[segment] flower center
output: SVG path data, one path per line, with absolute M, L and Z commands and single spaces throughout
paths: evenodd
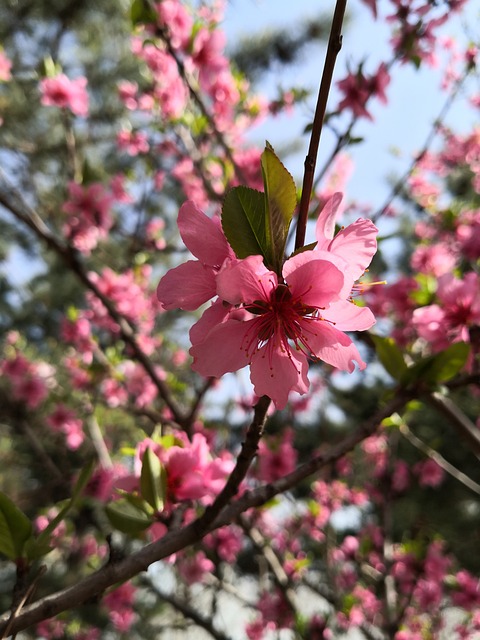
M 259 348 L 271 340 L 271 348 L 279 348 L 283 351 L 290 353 L 291 349 L 289 343 L 290 339 L 297 349 L 305 352 L 311 356 L 312 350 L 309 346 L 300 319 L 319 319 L 317 307 L 305 306 L 300 297 L 294 298 L 287 284 L 278 284 L 271 292 L 268 300 L 256 300 L 252 303 L 245 306 L 246 310 L 258 317 L 252 328 L 252 333 L 247 337 L 248 343 L 245 350 L 252 355 Z

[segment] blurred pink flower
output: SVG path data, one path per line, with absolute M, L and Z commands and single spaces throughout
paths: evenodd
M 64 108 L 68 108 L 73 114 L 84 117 L 88 115 L 89 103 L 89 98 L 86 90 L 87 80 L 84 76 L 71 80 L 65 74 L 60 74 L 54 77 L 48 77 L 41 80 L 40 85 L 40 90 L 42 94 L 41 101 L 43 105 Z

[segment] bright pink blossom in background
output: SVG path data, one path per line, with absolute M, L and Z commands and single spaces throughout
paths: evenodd
M 0 49 L 0 81 L 7 81 L 11 79 L 11 70 L 12 64 L 8 57 L 2 49 Z
M 86 90 L 87 80 L 84 76 L 72 80 L 62 73 L 54 77 L 48 77 L 41 80 L 40 85 L 40 90 L 42 94 L 41 101 L 43 105 L 60 107 L 69 109 L 73 114 L 84 117 L 88 115 L 89 103 L 89 98 Z

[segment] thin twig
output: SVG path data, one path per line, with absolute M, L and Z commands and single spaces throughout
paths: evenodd
M 97 299 L 101 301 L 111 318 L 115 321 L 119 328 L 121 336 L 132 350 L 136 359 L 143 367 L 156 387 L 161 397 L 179 424 L 183 424 L 184 416 L 174 399 L 168 386 L 159 376 L 154 365 L 141 348 L 137 341 L 134 330 L 125 317 L 120 314 L 110 300 L 105 296 L 91 279 L 80 260 L 78 254 L 70 247 L 61 243 L 45 224 L 36 211 L 30 207 L 6 177 L 4 172 L 0 170 L 0 202 L 11 214 L 30 228 L 35 234 L 42 241 L 61 258 L 71 271 L 75 274 L 85 287 L 93 293 Z
M 150 586 L 152 586 L 158 597 L 179 612 L 186 618 L 191 620 L 197 626 L 205 630 L 210 636 L 216 640 L 231 640 L 231 638 L 215 628 L 213 621 L 202 615 L 197 611 L 179 598 L 174 595 L 162 592 L 153 582 L 149 582 Z
M 435 461 L 443 470 L 465 486 L 478 495 L 480 495 L 480 485 L 450 463 L 439 453 L 417 437 L 403 421 L 399 428 L 401 434 L 416 448 L 429 458 Z
M 466 72 L 457 81 L 453 90 L 448 96 L 444 103 L 427 136 L 421 149 L 415 156 L 407 169 L 395 184 L 389 195 L 382 206 L 371 216 L 371 220 L 375 222 L 388 211 L 393 201 L 403 190 L 408 179 L 419 162 L 423 159 L 430 148 L 439 130 L 440 126 L 454 103 L 459 92 L 471 70 L 467 68 Z
M 204 513 L 196 522 L 196 530 L 200 538 L 204 536 L 210 525 L 236 494 L 249 469 L 250 465 L 258 450 L 258 444 L 262 436 L 266 420 L 267 414 L 271 401 L 267 396 L 262 396 L 258 401 L 255 407 L 254 414 L 254 418 L 247 431 L 246 437 L 241 449 L 240 453 L 237 458 L 236 464 L 227 481 L 223 489 L 210 506 L 206 509 Z
M 299 610 L 295 592 L 291 585 L 291 582 L 279 558 L 271 546 L 267 542 L 259 529 L 249 524 L 245 518 L 239 518 L 239 523 L 241 527 L 253 544 L 259 553 L 261 553 L 267 564 L 274 578 L 275 582 L 281 591 L 292 612 L 297 615 Z
M 475 456 L 480 459 L 480 433 L 478 429 L 475 425 L 460 409 L 450 398 L 438 392 L 433 392 L 426 397 L 427 401 L 442 414 L 446 416 L 459 434 L 469 445 Z
M 106 564 L 102 568 L 71 586 L 44 597 L 23 609 L 14 621 L 11 631 L 16 632 L 81 604 L 93 596 L 100 594 L 107 588 L 116 583 L 128 580 L 146 570 L 152 563 L 169 556 L 199 541 L 205 534 L 232 523 L 243 513 L 249 509 L 261 506 L 280 493 L 286 492 L 304 480 L 345 455 L 366 438 L 374 433 L 381 422 L 394 413 L 401 411 L 405 403 L 414 396 L 405 392 L 398 392 L 389 404 L 377 412 L 354 432 L 329 450 L 316 456 L 287 475 L 274 482 L 245 493 L 239 498 L 233 501 L 221 511 L 214 520 L 198 525 L 200 519 L 193 522 L 182 529 L 167 533 L 164 537 L 147 545 L 138 551 L 115 563 Z M 11 614 L 7 612 L 0 619 L 0 633 L 4 632 L 5 627 Z
M 9 636 L 13 626 L 16 618 L 19 614 L 21 610 L 28 601 L 32 596 L 37 586 L 39 580 L 43 576 L 47 569 L 46 565 L 42 565 L 39 569 L 36 576 L 28 587 L 23 596 L 17 605 L 12 611 L 4 631 L 1 636 L 0 639 L 1 640 Z
M 296 250 L 304 245 L 308 212 L 312 189 L 319 144 L 328 97 L 331 85 L 336 58 L 341 48 L 342 42 L 342 37 L 341 33 L 347 0 L 337 0 L 335 8 L 320 87 L 313 123 L 308 153 L 305 159 L 305 166 L 301 198 L 297 223 L 295 247 Z

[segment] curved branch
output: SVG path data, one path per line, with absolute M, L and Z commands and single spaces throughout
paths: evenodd
M 353 433 L 328 451 L 316 456 L 279 480 L 244 494 L 238 499 L 227 506 L 215 517 L 216 512 L 227 496 L 233 489 L 233 480 L 229 489 L 225 488 L 218 498 L 217 506 L 212 505 L 209 515 L 205 512 L 200 518 L 182 529 L 170 532 L 160 539 L 147 545 L 140 550 L 117 562 L 108 564 L 76 584 L 47 596 L 24 608 L 15 619 L 11 632 L 14 633 L 80 604 L 92 597 L 101 593 L 111 585 L 128 580 L 147 569 L 151 564 L 197 542 L 207 533 L 233 522 L 248 509 L 261 506 L 278 494 L 287 491 L 322 468 L 341 458 L 367 437 L 375 432 L 378 426 L 384 419 L 401 410 L 407 401 L 414 397 L 414 393 L 400 392 L 388 404 L 376 413 Z M 7 612 L 0 619 L 0 634 L 4 631 L 11 613 Z M 257 414 L 253 420 L 258 422 L 267 401 L 261 399 L 262 406 L 257 405 Z M 251 444 L 246 442 L 242 450 L 247 458 Z M 258 423 L 255 428 L 250 427 L 253 433 L 264 427 Z M 237 466 L 242 467 L 247 463 L 243 458 Z
M 134 330 L 126 319 L 116 308 L 91 279 L 73 248 L 60 242 L 33 208 L 29 206 L 20 194 L 8 180 L 3 171 L 0 168 L 0 204 L 16 218 L 31 229 L 39 240 L 43 241 L 53 252 L 61 258 L 69 269 L 75 274 L 85 287 L 93 293 L 97 299 L 101 301 L 111 318 L 119 326 L 121 337 L 129 346 L 132 350 L 136 359 L 143 367 L 156 387 L 160 396 L 172 413 L 176 421 L 183 426 L 185 417 L 173 398 L 169 389 L 165 382 L 159 377 L 153 364 L 143 351 L 137 341 Z

